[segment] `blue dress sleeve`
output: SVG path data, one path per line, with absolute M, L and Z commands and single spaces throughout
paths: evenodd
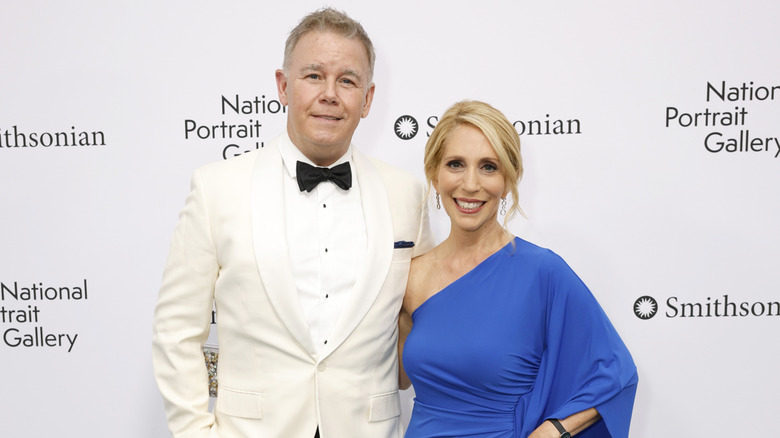
M 518 438 L 525 438 L 547 418 L 564 418 L 595 406 L 601 416 L 600 420 L 586 430 L 578 434 L 577 438 L 627 438 L 638 380 L 637 370 L 628 350 L 604 312 L 588 288 L 566 263 L 557 255 L 549 251 L 539 258 L 539 283 L 546 307 L 542 310 L 545 320 L 545 347 L 536 380 L 531 391 L 522 397 L 517 407 Z

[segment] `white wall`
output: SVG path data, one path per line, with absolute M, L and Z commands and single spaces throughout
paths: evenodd
M 529 218 L 513 222 L 514 233 L 559 252 L 591 287 L 635 356 L 641 374 L 631 437 L 757 436 L 780 409 L 775 364 L 780 350 L 773 338 L 780 326 L 777 307 L 770 317 L 767 303 L 780 302 L 778 287 L 780 154 L 780 89 L 774 88 L 774 99 L 757 99 L 780 83 L 777 49 L 779 5 L 769 2 L 606 2 L 395 1 L 382 4 L 344 0 L 330 3 L 363 22 L 377 47 L 376 96 L 370 117 L 362 122 L 355 140 L 362 150 L 422 176 L 421 159 L 430 117 L 439 115 L 454 101 L 469 97 L 490 102 L 516 121 L 579 120 L 581 133 L 566 135 L 521 135 L 527 174 L 521 185 L 521 203 Z M 29 1 L 4 4 L 0 34 L 0 202 L 3 220 L 0 232 L 1 331 L 3 436 L 168 437 L 150 362 L 151 315 L 172 229 L 187 192 L 192 169 L 223 157 L 223 151 L 243 151 L 275 136 L 284 126 L 284 113 L 222 114 L 222 98 L 276 100 L 273 71 L 280 66 L 285 35 L 304 14 L 323 5 L 307 0 L 284 6 L 269 2 L 229 1 L 110 2 L 87 0 L 77 2 Z M 15 131 L 47 141 L 46 133 L 103 132 L 105 146 L 16 147 Z M 186 119 L 202 125 L 251 123 L 261 123 L 257 138 L 185 139 Z M 81 289 L 87 280 L 87 297 L 79 300 L 16 300 L 9 291 L 36 286 Z M 724 141 L 745 133 L 768 144 L 767 151 L 709 152 L 704 139 L 716 131 Z M 678 118 L 666 126 L 670 106 L 686 113 L 746 111 L 725 127 L 699 116 L 699 126 L 682 127 Z M 16 338 L 42 330 L 67 346 L 13 346 Z M 407 114 L 421 125 L 416 137 L 405 141 L 394 135 L 394 121 Z M 752 86 L 755 99 L 721 100 L 707 89 Z M 640 296 L 654 297 L 659 313 L 647 321 L 636 317 L 632 308 Z M 724 312 L 726 295 L 739 316 L 690 317 L 692 309 Z M 444 214 L 433 212 L 438 238 L 447 235 Z M 740 316 L 742 305 L 761 314 Z

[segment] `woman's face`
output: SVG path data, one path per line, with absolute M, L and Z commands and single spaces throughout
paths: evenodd
M 440 195 L 442 205 L 450 218 L 453 230 L 474 231 L 481 231 L 493 226 L 498 226 L 496 219 L 501 198 L 506 197 L 505 173 L 494 150 L 481 130 L 471 125 L 464 124 L 457 127 L 444 145 L 442 160 L 439 164 L 433 185 Z

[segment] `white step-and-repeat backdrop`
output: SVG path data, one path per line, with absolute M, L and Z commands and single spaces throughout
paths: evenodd
M 391 1 L 380 3 L 347 0 L 330 2 L 362 22 L 377 45 L 376 95 L 371 115 L 362 122 L 355 139 L 359 149 L 422 176 L 422 149 L 437 118 L 451 103 L 464 98 L 486 100 L 505 112 L 521 134 L 527 173 L 519 191 L 527 219 L 516 219 L 511 227 L 516 234 L 559 252 L 591 287 L 632 351 L 641 373 L 631 436 L 635 438 L 761 436 L 775 428 L 771 421 L 780 410 L 778 371 L 780 322 L 780 59 L 778 55 L 780 4 L 761 0 L 704 2 L 682 1 L 511 2 L 501 1 Z M 281 65 L 285 36 L 303 15 L 324 5 L 318 2 L 202 1 L 110 1 L 6 1 L 0 15 L 0 330 L 1 436 L 17 438 L 63 436 L 129 438 L 168 437 L 162 404 L 152 377 L 150 354 L 151 318 L 169 240 L 195 167 L 261 147 L 283 128 L 286 114 L 277 99 L 273 70 Z M 446 235 L 446 217 L 434 210 L 432 219 L 439 240 Z

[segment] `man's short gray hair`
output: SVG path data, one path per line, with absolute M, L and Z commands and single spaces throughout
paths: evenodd
M 310 31 L 325 32 L 332 32 L 347 38 L 356 38 L 362 43 L 365 48 L 368 61 L 368 85 L 372 84 L 375 60 L 375 53 L 373 45 L 368 35 L 360 23 L 350 17 L 343 12 L 330 8 L 323 8 L 311 13 L 303 18 L 300 22 L 290 33 L 286 41 L 283 64 L 284 73 L 288 74 L 293 50 L 302 36 Z

